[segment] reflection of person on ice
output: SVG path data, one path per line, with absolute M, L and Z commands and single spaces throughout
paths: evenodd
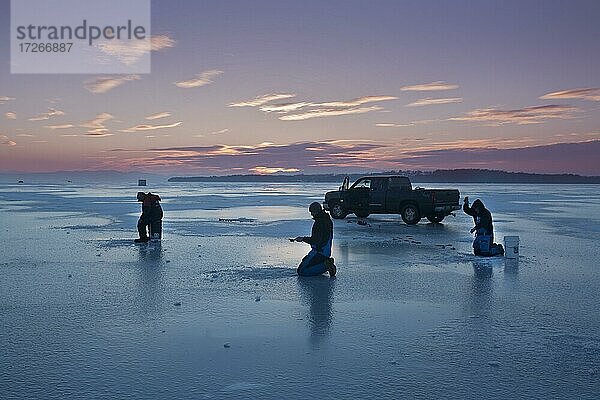
M 487 209 L 486 209 L 482 201 L 478 199 L 476 199 L 471 207 L 469 205 L 469 201 L 468 197 L 464 197 L 463 211 L 467 214 L 473 217 L 475 225 L 470 232 L 476 235 L 473 243 L 474 255 L 488 256 L 503 255 L 504 253 L 503 245 L 494 243 L 493 225 L 491 212 Z
M 304 242 L 311 245 L 311 251 L 304 257 L 297 270 L 298 275 L 303 276 L 316 276 L 328 272 L 331 277 L 335 276 L 336 272 L 336 268 L 334 260 L 331 256 L 333 233 L 333 223 L 328 213 L 322 209 L 321 205 L 317 202 L 314 202 L 310 205 L 309 210 L 314 220 L 311 235 L 310 237 L 298 237 L 294 239 L 297 242 Z
M 142 202 L 142 213 L 138 221 L 137 227 L 139 234 L 139 238 L 134 240 L 137 243 L 143 243 L 148 242 L 150 238 L 147 231 L 149 231 L 151 236 L 154 233 L 161 234 L 162 226 L 163 211 L 160 202 L 160 197 L 154 194 L 141 192 L 137 192 L 137 198 L 138 202 Z

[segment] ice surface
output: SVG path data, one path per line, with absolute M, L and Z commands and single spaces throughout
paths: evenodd
M 161 195 L 165 212 L 163 242 L 134 245 L 139 204 L 135 200 L 137 185 L 0 185 L 0 398 L 54 399 L 63 398 L 226 398 L 304 399 L 309 398 L 566 398 L 593 399 L 600 393 L 600 283 L 598 237 L 600 230 L 600 187 L 592 185 L 426 185 L 459 188 L 462 196 L 482 199 L 494 215 L 496 241 L 507 235 L 520 235 L 520 259 L 516 262 L 499 258 L 481 259 L 471 255 L 471 218 L 460 212 L 438 224 L 404 225 L 398 216 L 372 216 L 361 226 L 353 216 L 335 223 L 334 255 L 338 269 L 337 277 L 298 278 L 294 270 L 309 246 L 290 242 L 286 238 L 309 234 L 311 223 L 306 207 L 334 187 L 320 184 L 189 183 L 144 188 Z

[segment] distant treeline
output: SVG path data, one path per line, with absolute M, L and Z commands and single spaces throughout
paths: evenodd
M 542 184 L 600 184 L 600 176 L 583 176 L 572 174 L 539 174 L 479 169 L 453 169 L 455 170 L 415 171 L 390 171 L 370 175 L 396 175 L 409 176 L 413 182 L 452 183 L 519 183 Z M 260 182 L 271 183 L 286 182 L 341 183 L 345 176 L 349 176 L 351 181 L 371 174 L 300 174 L 288 175 L 284 174 L 262 175 L 250 175 L 207 176 L 189 177 L 175 177 L 169 178 L 168 182 Z

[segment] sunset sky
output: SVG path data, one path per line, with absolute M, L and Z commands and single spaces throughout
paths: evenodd
M 309 173 L 402 169 L 483 168 L 538 172 L 569 172 L 600 176 L 600 6 L 600 1 L 191 1 L 152 1 L 152 74 L 108 75 L 19 75 L 10 73 L 10 0 L 0 0 L 0 171 L 132 170 L 199 175 L 246 173 L 302 172 Z

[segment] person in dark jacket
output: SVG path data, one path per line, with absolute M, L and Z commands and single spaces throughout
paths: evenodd
M 475 234 L 475 239 L 473 243 L 474 254 L 483 256 L 504 255 L 503 245 L 494 243 L 493 223 L 490 211 L 486 208 L 481 200 L 477 199 L 473 202 L 472 206 L 469 206 L 469 201 L 468 197 L 464 197 L 463 211 L 467 214 L 473 217 L 475 225 L 470 232 Z
M 314 220 L 310 237 L 298 237 L 294 239 L 297 242 L 304 242 L 311 245 L 311 251 L 305 256 L 297 269 L 298 276 L 316 276 L 328 272 L 330 277 L 334 277 L 337 269 L 331 256 L 333 233 L 333 223 L 328 213 L 322 209 L 319 202 L 314 202 L 310 205 L 309 210 Z
M 148 230 L 152 236 L 152 232 L 161 234 L 162 226 L 163 211 L 160 202 L 160 196 L 150 193 L 138 192 L 137 197 L 138 202 L 142 202 L 142 213 L 138 221 L 137 228 L 138 228 L 139 238 L 134 240 L 137 243 L 144 243 L 149 241 Z

